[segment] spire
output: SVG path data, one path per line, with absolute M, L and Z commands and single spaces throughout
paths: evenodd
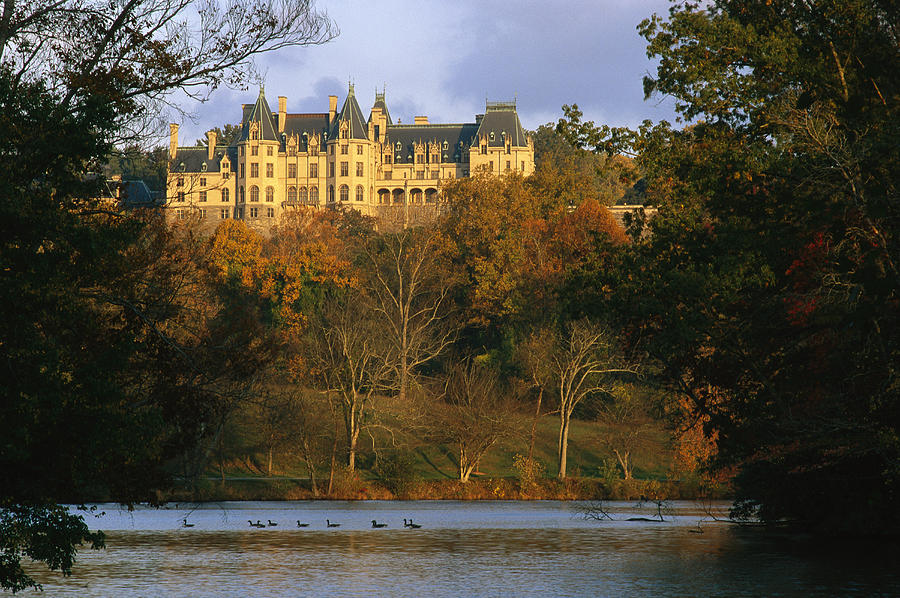
M 348 83 L 348 95 L 340 111 L 336 117 L 329 133 L 329 138 L 334 139 L 339 137 L 341 124 L 346 122 L 348 127 L 348 136 L 352 139 L 368 139 L 366 121 L 359 106 L 355 97 L 355 91 L 352 83 Z
M 265 97 L 264 85 L 261 84 L 258 98 L 256 102 L 249 111 L 245 111 L 245 118 L 242 124 L 242 131 L 239 141 L 243 141 L 250 138 L 250 128 L 251 123 L 257 123 L 258 127 L 260 140 L 277 141 L 278 138 L 273 120 L 272 112 Z
M 386 104 L 384 87 L 381 93 L 379 93 L 376 87 L 375 98 L 373 108 L 381 108 L 382 111 L 386 118 L 386 124 L 391 125 L 393 124 L 389 111 Z

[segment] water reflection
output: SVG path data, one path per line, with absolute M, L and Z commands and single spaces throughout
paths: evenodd
M 688 504 L 678 505 L 675 519 L 665 523 L 584 521 L 565 503 L 457 503 L 453 502 L 367 503 L 320 502 L 316 503 L 243 503 L 126 512 L 104 505 L 106 515 L 92 523 L 108 532 L 108 549 L 101 552 L 83 551 L 72 579 L 39 573 L 48 596 L 507 596 L 762 596 L 900 595 L 900 580 L 889 552 L 869 545 L 822 544 L 789 537 L 774 537 L 722 524 L 705 524 L 703 534 L 690 533 L 703 513 Z M 246 519 L 279 521 L 278 528 L 249 528 Z M 425 526 L 420 530 L 403 529 L 402 519 L 412 517 Z M 371 529 L 372 518 L 389 522 L 388 529 Z M 325 529 L 325 517 L 343 523 L 340 529 Z M 185 513 L 195 528 L 178 528 Z M 297 519 L 311 522 L 310 528 L 296 529 Z M 627 515 L 630 505 L 615 505 L 618 511 Z

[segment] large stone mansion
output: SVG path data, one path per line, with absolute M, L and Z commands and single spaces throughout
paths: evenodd
M 207 133 L 208 146 L 178 147 L 178 124 L 170 125 L 167 219 L 197 219 L 204 228 L 214 227 L 222 219 L 237 218 L 262 231 L 271 227 L 285 210 L 300 206 L 328 207 L 347 206 L 371 216 L 384 216 L 393 210 L 438 207 L 445 183 L 481 170 L 498 175 L 513 172 L 529 175 L 534 171 L 534 149 L 519 120 L 514 102 L 486 102 L 485 114 L 477 115 L 473 124 L 431 124 L 426 116 L 416 116 L 412 124 L 393 123 L 383 93 L 377 93 L 368 118 L 364 118 L 351 84 L 342 108 L 337 111 L 337 96 L 330 96 L 328 113 L 286 113 L 287 97 L 278 97 L 278 112 L 271 111 L 262 88 L 255 103 L 244 105 L 240 131 L 232 140 L 219 140 L 213 131 Z

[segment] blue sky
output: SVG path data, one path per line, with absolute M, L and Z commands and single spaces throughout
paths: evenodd
M 674 121 L 673 105 L 669 99 L 643 100 L 642 77 L 655 69 L 645 53 L 645 43 L 635 30 L 640 21 L 654 13 L 667 14 L 669 0 L 457 0 L 450 3 L 430 0 L 319 0 L 317 5 L 335 20 L 341 35 L 326 45 L 285 49 L 257 58 L 257 68 L 264 78 L 266 95 L 273 109 L 277 109 L 277 95 L 288 96 L 288 112 L 327 112 L 329 93 L 345 99 L 349 80 L 354 83 L 357 97 L 366 116 L 373 101 L 375 89 L 385 88 L 388 106 L 394 121 L 411 122 L 414 115 L 427 115 L 432 122 L 472 122 L 476 113 L 483 112 L 485 100 L 516 100 L 522 124 L 530 130 L 561 117 L 561 105 L 577 103 L 589 120 L 619 126 L 636 126 L 644 119 Z M 250 81 L 247 90 L 218 89 L 205 104 L 186 99 L 179 103 L 193 117 L 181 119 L 180 145 L 190 144 L 212 126 L 240 121 L 240 104 L 254 101 L 259 89 Z

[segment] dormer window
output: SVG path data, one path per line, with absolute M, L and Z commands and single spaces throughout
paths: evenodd
M 398 151 L 402 149 L 402 145 L 400 141 L 399 140 L 396 144 L 396 148 Z
M 492 131 L 491 131 L 489 136 L 491 141 L 493 142 L 495 139 L 495 133 Z
M 201 172 L 206 172 L 208 169 L 208 164 L 205 162 L 204 161 L 201 165 Z
M 445 140 L 443 143 L 442 149 L 445 151 L 448 149 L 448 142 Z

